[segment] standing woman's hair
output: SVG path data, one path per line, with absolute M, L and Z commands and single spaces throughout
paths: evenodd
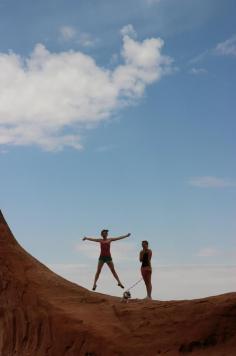
M 144 243 L 148 245 L 149 245 L 148 241 L 147 240 L 143 240 L 142 243 Z

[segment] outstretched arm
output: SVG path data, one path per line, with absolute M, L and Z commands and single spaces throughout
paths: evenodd
M 96 242 L 100 242 L 100 239 L 85 237 L 83 239 L 84 242 L 86 240 Z
M 110 238 L 110 241 L 115 241 L 123 239 L 128 237 L 132 234 L 129 233 L 128 234 L 118 237 L 114 238 Z

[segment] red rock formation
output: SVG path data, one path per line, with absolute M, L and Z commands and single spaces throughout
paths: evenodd
M 119 299 L 91 292 L 62 278 L 51 271 L 26 252 L 17 242 L 11 232 L 1 212 L 0 215 L 0 343 L 0 356 L 111 356 L 120 355 L 131 356 L 182 355 L 190 353 L 194 355 L 231 356 L 236 356 L 236 293 L 226 294 L 221 296 L 189 301 L 150 302 L 132 301 L 128 304 L 122 304 Z

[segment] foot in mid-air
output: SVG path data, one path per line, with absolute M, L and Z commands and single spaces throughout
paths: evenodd
M 94 291 L 95 291 L 97 287 L 96 283 L 98 280 L 100 274 L 104 264 L 105 262 L 109 267 L 118 284 L 118 286 L 124 289 L 123 285 L 120 281 L 118 276 L 115 270 L 110 251 L 110 247 L 111 243 L 112 242 L 126 238 L 130 236 L 131 234 L 129 233 L 125 235 L 117 237 L 112 238 L 108 238 L 108 231 L 110 230 L 104 229 L 101 232 L 101 237 L 103 238 L 97 238 L 83 237 L 82 241 L 92 241 L 100 243 L 100 249 L 101 249 L 99 258 L 98 263 L 97 270 L 95 275 L 94 282 L 92 289 Z

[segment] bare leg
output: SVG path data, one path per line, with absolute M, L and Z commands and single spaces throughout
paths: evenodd
M 120 288 L 124 288 L 124 287 L 121 282 L 115 270 L 113 262 L 109 262 L 108 265 L 114 277 L 117 281 L 118 282 L 118 286 L 122 287 Z
M 151 273 L 152 272 L 148 273 L 144 281 L 146 286 L 147 293 L 147 297 L 150 298 L 151 298 L 152 288 L 151 277 Z
M 104 264 L 104 262 L 100 261 L 98 263 L 97 270 L 95 276 L 93 287 L 93 290 L 95 290 L 97 286 L 96 284 L 99 277 L 101 271 Z
M 147 292 L 147 298 L 150 299 L 151 299 L 152 288 L 151 279 L 152 271 L 147 269 L 141 269 L 141 272 L 143 279 L 144 280 Z
M 152 284 L 150 279 L 148 290 L 148 297 L 151 298 L 153 297 L 151 297 L 152 291 Z

